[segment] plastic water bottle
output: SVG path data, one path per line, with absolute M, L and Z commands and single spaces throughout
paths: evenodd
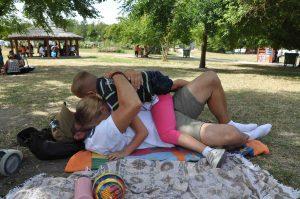
M 92 182 L 90 178 L 86 177 L 80 177 L 75 183 L 75 192 L 74 199 L 93 199 L 92 188 Z

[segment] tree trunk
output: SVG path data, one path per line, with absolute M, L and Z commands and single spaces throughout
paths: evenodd
M 202 37 L 201 53 L 200 64 L 199 63 L 199 68 L 205 68 L 206 66 L 206 58 L 207 42 L 207 32 L 205 28 L 204 27 L 204 31 Z
M 149 46 L 145 45 L 144 49 L 145 48 L 144 52 L 145 50 L 144 57 L 147 58 L 148 58 L 150 53 L 151 53 L 151 49 L 150 51 Z
M 167 58 L 169 49 L 167 45 L 164 45 L 162 48 L 162 57 L 163 61 L 167 61 Z

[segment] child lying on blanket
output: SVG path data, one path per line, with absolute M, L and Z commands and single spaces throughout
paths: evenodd
M 151 112 L 159 135 L 162 141 L 173 144 L 182 146 L 189 149 L 202 153 L 213 167 L 218 167 L 221 165 L 225 149 L 213 149 L 203 144 L 189 135 L 183 134 L 176 130 L 176 123 L 172 96 L 168 94 L 159 96 L 159 101 L 152 107 Z M 115 88 L 111 79 L 99 78 L 87 72 L 81 72 L 73 79 L 72 92 L 79 97 L 83 97 L 89 94 L 98 93 L 108 104 L 114 111 L 118 105 Z M 147 72 L 142 72 L 143 76 L 143 85 L 137 92 L 142 102 L 146 102 L 149 101 L 157 94 L 170 92 L 171 90 L 179 88 L 185 85 L 186 81 L 182 80 L 172 81 L 167 76 L 163 76 L 159 71 L 149 71 Z M 91 122 L 94 118 L 99 117 L 96 115 L 91 115 L 87 112 L 88 108 L 81 104 L 86 104 L 86 106 L 92 106 L 91 103 L 87 103 L 87 101 L 92 101 L 88 98 L 84 98 L 81 102 L 76 111 L 77 115 L 76 118 L 76 122 L 82 126 L 90 126 L 93 124 L 88 124 L 84 118 L 89 117 Z M 124 153 L 112 151 L 110 152 L 116 152 L 108 156 L 112 159 L 118 158 L 124 156 Z M 95 99 L 93 103 L 97 103 Z M 111 76 L 117 73 L 112 73 Z M 97 105 L 93 106 L 97 108 Z M 84 119 L 85 122 L 81 121 Z M 99 99 L 99 103 L 101 103 Z

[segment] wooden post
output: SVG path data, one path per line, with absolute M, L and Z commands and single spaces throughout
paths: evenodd
M 46 39 L 44 39 L 44 45 L 43 43 L 44 52 L 45 52 L 44 56 L 48 56 L 45 54 L 47 53 L 46 44 L 46 42 L 47 44 Z
M 68 40 L 70 41 L 70 51 L 72 48 L 72 42 L 73 44 L 72 39 Z M 73 56 L 73 54 L 70 55 Z M 73 53 L 73 52 L 72 51 L 72 53 Z
M 27 40 L 27 44 L 28 42 L 27 47 L 27 48 L 29 52 L 29 55 L 27 56 L 32 57 L 32 50 L 34 49 L 31 49 L 31 45 L 30 40 Z
M 79 56 L 79 43 L 78 39 L 75 40 L 76 44 L 76 55 Z
M 69 56 L 69 49 L 68 42 L 69 41 L 65 40 L 65 46 L 66 50 L 65 54 L 66 52 L 65 56 Z
M 18 49 L 18 40 L 15 40 L 16 53 L 17 54 L 19 54 Z
M 14 51 L 13 40 L 11 38 L 10 42 L 11 48 L 11 50 L 14 54 Z
M 58 42 L 58 56 L 56 57 L 60 57 L 61 55 L 61 44 L 59 39 Z
M 51 51 L 49 44 L 49 39 L 46 39 L 47 53 L 47 57 L 50 57 L 51 53 L 50 51 Z

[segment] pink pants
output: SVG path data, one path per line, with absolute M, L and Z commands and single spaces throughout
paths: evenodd
M 176 130 L 176 121 L 174 109 L 174 105 L 172 97 L 170 94 L 165 94 L 167 95 L 162 95 L 158 96 L 159 100 L 152 108 L 151 111 L 153 119 L 160 137 L 163 142 L 169 143 L 177 145 L 180 134 L 180 132 Z

